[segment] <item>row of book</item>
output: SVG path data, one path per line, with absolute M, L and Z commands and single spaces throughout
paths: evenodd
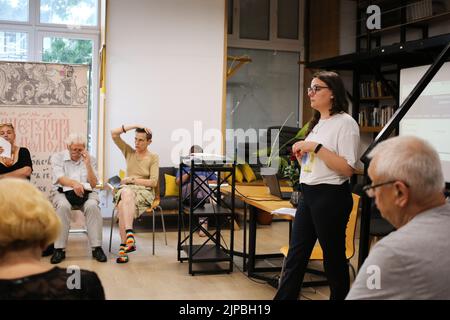
M 395 112 L 395 106 L 381 106 L 379 107 L 361 107 L 358 117 L 358 124 L 362 127 L 375 127 L 382 126 L 386 125 L 389 120 Z
M 387 90 L 386 86 L 380 81 L 370 80 L 372 81 L 364 81 L 360 83 L 360 97 L 364 99 L 365 98 L 373 98 L 390 96 L 390 94 L 389 90 Z

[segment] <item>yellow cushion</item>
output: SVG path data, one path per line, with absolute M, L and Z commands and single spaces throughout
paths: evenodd
M 256 180 L 256 175 L 255 175 L 253 170 L 252 169 L 249 165 L 249 164 L 244 163 L 246 164 L 239 165 L 239 167 L 242 172 L 244 177 L 247 182 L 251 182 Z
M 176 183 L 176 177 L 171 175 L 165 174 L 164 173 L 165 181 L 165 196 L 178 196 L 179 190 L 179 189 Z
M 235 172 L 235 176 L 236 182 L 241 183 L 243 182 L 244 178 L 244 176 L 242 172 L 239 167 L 240 166 L 236 166 Z
M 242 172 L 241 171 L 238 166 L 236 166 L 235 175 L 236 182 L 241 183 L 243 182 L 244 176 Z M 224 179 L 225 177 L 229 177 L 225 180 L 230 184 L 232 183 L 231 175 L 230 172 L 221 172 L 220 177 L 221 175 L 221 179 Z

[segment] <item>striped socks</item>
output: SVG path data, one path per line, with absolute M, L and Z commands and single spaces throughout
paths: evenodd
M 133 231 L 132 229 L 127 229 L 126 232 L 126 249 L 125 247 L 126 253 L 134 252 L 136 249 L 136 244 Z
M 121 244 L 119 250 L 119 256 L 116 260 L 117 263 L 127 263 L 128 261 L 128 256 L 126 250 L 126 246 L 125 244 Z

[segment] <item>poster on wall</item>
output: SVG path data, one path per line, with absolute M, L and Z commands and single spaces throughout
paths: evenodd
M 17 62 L 8 62 L 0 61 L 0 123 L 12 123 L 15 129 L 17 146 L 28 148 L 31 154 L 33 165 L 33 172 L 31 182 L 48 195 L 51 189 L 51 171 L 49 161 L 52 154 L 66 148 L 64 141 L 71 132 L 78 132 L 87 134 L 88 116 L 88 105 L 89 65 L 70 65 L 43 63 Z

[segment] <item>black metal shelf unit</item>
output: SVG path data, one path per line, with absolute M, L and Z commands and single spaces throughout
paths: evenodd
M 235 206 L 235 163 L 231 164 L 227 163 L 226 159 L 216 158 L 212 160 L 196 156 L 181 157 L 180 166 L 180 179 L 183 172 L 190 172 L 190 186 L 188 194 L 183 195 L 181 183 L 179 187 L 178 243 L 177 248 L 177 258 L 179 262 L 187 261 L 189 266 L 189 274 L 193 275 L 197 274 L 228 273 L 233 272 L 233 261 Z M 229 204 L 222 200 L 221 189 L 226 183 L 232 190 Z M 218 182 L 213 185 L 208 184 L 208 180 L 216 174 Z M 224 228 L 229 228 L 229 238 L 225 241 L 223 234 Z M 208 229 L 204 228 L 199 220 L 208 221 Z M 189 225 L 186 229 L 184 223 L 186 215 L 189 217 Z M 200 189 L 203 195 L 202 199 L 195 199 Z M 201 230 L 206 236 L 202 238 L 195 234 Z M 206 180 L 204 174 L 200 178 L 199 173 L 206 173 Z M 227 181 L 232 181 L 228 185 Z

